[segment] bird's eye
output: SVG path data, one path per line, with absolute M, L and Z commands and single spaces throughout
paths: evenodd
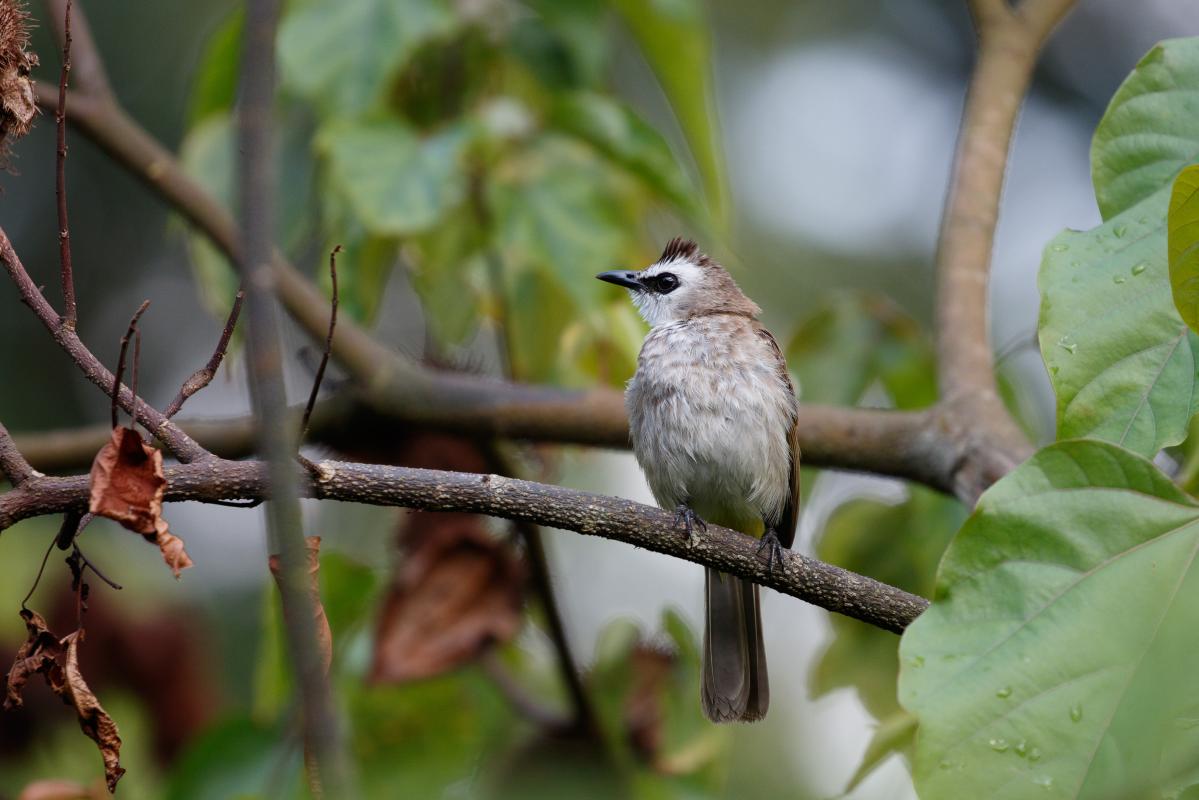
M 656 277 L 654 283 L 654 287 L 659 294 L 668 294 L 679 286 L 679 279 L 673 273 L 664 273 Z

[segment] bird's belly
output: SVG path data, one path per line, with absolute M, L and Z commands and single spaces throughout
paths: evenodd
M 787 428 L 781 412 L 771 407 L 769 395 L 751 382 L 730 385 L 728 374 L 716 375 L 699 368 L 681 380 L 667 383 L 644 376 L 638 377 L 639 386 L 629 396 L 634 449 L 656 499 L 665 507 L 687 502 L 703 519 L 754 534 L 754 524 L 760 533 L 762 517 L 772 518 L 781 508 L 788 493 L 789 459 L 786 438 Z

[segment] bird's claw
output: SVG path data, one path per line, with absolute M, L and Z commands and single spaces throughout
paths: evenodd
M 786 573 L 784 550 L 776 532 L 769 527 L 761 539 L 756 553 L 760 556 L 766 550 L 767 575 L 773 575 L 776 567 L 784 574 Z
M 675 510 L 675 515 L 673 525 L 677 530 L 682 524 L 688 541 L 692 541 L 693 537 L 693 530 L 698 529 L 706 533 L 707 529 L 707 524 L 690 507 L 685 504 L 679 504 Z

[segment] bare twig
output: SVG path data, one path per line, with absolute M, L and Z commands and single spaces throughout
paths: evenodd
M 557 663 L 574 709 L 573 726 L 583 733 L 597 736 L 600 732 L 599 722 L 568 639 L 560 608 L 556 599 L 540 529 L 534 524 L 527 522 L 516 522 L 516 528 L 526 544 L 527 561 L 530 567 L 531 576 L 545 615 L 549 635 L 557 653 Z
M 68 76 L 71 70 L 71 47 L 72 43 L 71 24 L 72 0 L 67 0 L 64 12 L 62 62 L 58 92 L 58 106 L 55 117 L 57 138 L 56 159 L 56 192 L 60 257 L 60 270 L 65 309 L 63 317 L 63 324 L 73 329 L 77 323 L 77 308 L 74 285 L 65 177 L 65 163 L 67 155 L 66 134 L 66 113 Z
M 331 294 L 329 324 L 322 356 L 315 374 L 311 391 L 302 418 L 300 439 L 301 443 L 306 439 L 309 431 L 309 424 L 317 399 L 331 353 L 336 325 L 339 299 L 336 263 L 336 257 L 343 247 L 339 244 L 334 247 L 329 256 L 329 267 L 331 283 Z
M 113 376 L 111 392 L 111 415 L 112 429 L 118 427 L 118 401 L 120 394 L 121 378 L 125 369 L 127 350 L 130 339 L 135 335 L 139 319 L 147 309 L 150 303 L 147 298 L 139 307 L 131 317 L 126 332 L 121 338 L 119 353 L 116 370 Z M 134 398 L 134 408 L 130 413 L 136 419 L 137 402 L 136 385 L 137 355 L 135 355 L 134 377 L 133 386 L 130 391 Z
M 73 360 L 87 379 L 107 393 L 111 391 L 114 377 L 79 338 L 75 330 L 59 323 L 58 316 L 26 271 L 4 231 L 0 229 L 0 261 L 16 285 L 23 302 L 31 308 L 59 345 Z M 201 446 L 151 406 L 143 402 L 135 404 L 132 392 L 127 388 L 121 387 L 118 399 L 120 407 L 132 414 L 136 411 L 136 418 L 181 461 L 189 462 L 209 455 Z
M 315 476 L 293 466 L 293 473 L 305 497 L 440 511 L 463 511 L 490 515 L 620 541 L 743 577 L 786 594 L 890 631 L 900 631 L 928 606 L 926 599 L 795 552 L 786 552 L 783 570 L 768 571 L 765 560 L 758 554 L 758 541 L 738 532 L 712 525 L 691 544 L 675 527 L 673 513 L 624 499 L 494 475 L 440 471 L 322 460 Z M 253 461 L 211 461 L 201 464 L 174 465 L 166 469 L 167 501 L 201 501 L 236 498 L 253 499 L 269 497 L 270 474 L 266 463 Z M 0 531 L 25 518 L 86 507 L 88 492 L 87 476 L 41 478 L 0 496 Z
M 273 163 L 271 146 L 274 81 L 274 46 L 279 0 L 249 0 L 246 5 L 238 125 L 238 182 L 244 246 L 239 263 L 246 292 L 248 327 L 246 336 L 248 377 L 253 408 L 260 421 L 260 449 L 266 457 L 271 495 L 266 514 L 272 551 L 279 554 L 278 582 L 289 652 L 295 668 L 309 785 L 334 798 L 351 797 L 349 763 L 343 751 L 341 737 L 315 628 L 315 602 L 309 585 L 308 558 L 299 505 L 299 480 L 291 463 L 296 449 L 293 435 L 285 424 L 286 403 L 272 266 Z
M 88 569 L 106 584 L 115 590 L 121 591 L 124 588 L 108 577 L 96 567 L 94 563 L 89 560 L 76 543 L 73 551 L 84 567 Z
M 39 474 L 26 459 L 11 435 L 1 422 L 0 424 L 0 473 L 14 486 L 18 486 Z
M 205 366 L 194 372 L 182 385 L 178 393 L 164 412 L 166 419 L 172 419 L 182 407 L 186 400 L 208 385 L 214 378 L 225 356 L 240 315 L 244 300 L 245 294 L 244 284 L 238 288 L 230 311 L 215 349 Z

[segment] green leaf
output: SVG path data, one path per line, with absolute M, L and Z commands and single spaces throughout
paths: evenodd
M 886 504 L 875 500 L 857 499 L 840 506 L 830 517 L 816 543 L 816 555 L 824 560 L 924 596 L 931 596 L 936 567 L 950 539 L 966 515 L 960 503 L 937 492 L 912 485 L 910 499 L 898 504 Z M 846 617 L 830 616 L 835 635 L 809 676 L 813 697 L 819 697 L 841 687 L 854 687 L 867 710 L 877 719 L 886 720 L 899 711 L 895 688 L 898 671 L 897 640 L 895 635 Z M 896 531 L 907 531 L 911 534 L 897 537 Z
M 169 800 L 225 800 L 236 797 L 292 797 L 299 787 L 300 748 L 289 746 L 287 733 L 279 728 L 259 726 L 247 718 L 231 718 L 212 727 L 191 743 L 175 765 L 165 797 Z
M 309 131 L 289 111 L 283 111 L 278 126 L 281 133 L 275 152 L 276 196 L 276 228 L 280 245 L 286 250 L 304 242 L 312 229 L 311 189 L 313 178 L 313 166 L 308 143 Z M 226 209 L 234 211 L 236 155 L 234 121 L 228 111 L 211 114 L 190 129 L 180 146 L 180 160 L 185 171 L 198 182 Z M 191 263 L 205 308 L 221 321 L 227 316 L 238 282 L 236 271 L 205 235 L 189 230 L 187 241 Z
M 1167 218 L 1169 272 L 1175 305 L 1184 320 L 1192 330 L 1199 330 L 1199 165 L 1185 168 L 1174 183 Z
M 610 98 L 593 92 L 575 92 L 564 95 L 552 110 L 551 121 L 555 126 L 586 141 L 610 159 L 640 178 L 651 188 L 686 214 L 698 213 L 694 190 L 663 138 L 625 106 Z
M 717 119 L 712 85 L 710 36 L 702 5 L 698 0 L 616 0 L 614 6 L 635 38 L 656 76 L 674 112 L 700 173 L 712 218 L 722 222 L 727 212 L 727 187 L 723 151 Z
M 181 146 L 180 158 L 183 169 L 225 207 L 231 209 L 234 192 L 234 133 L 231 119 L 226 113 L 207 117 L 189 130 Z M 187 243 L 192 269 L 199 288 L 201 301 L 207 311 L 217 318 L 227 314 L 239 282 L 236 272 L 221 252 L 213 245 L 208 237 L 196 232 L 188 232 Z
M 915 741 L 917 730 L 917 719 L 912 715 L 902 710 L 880 722 L 863 755 L 862 760 L 846 787 L 845 793 L 852 792 L 867 776 L 894 752 L 910 753 Z
M 1110 219 L 1148 198 L 1170 182 L 1178 171 L 1199 156 L 1199 37 L 1163 41 L 1144 57 L 1115 94 L 1094 135 L 1091 152 L 1092 174 L 1099 207 L 1104 219 Z
M 855 405 L 876 380 L 881 381 L 898 408 L 922 408 L 936 401 L 932 348 L 917 322 L 884 296 L 872 293 L 835 292 L 812 313 L 803 319 L 787 347 L 788 362 L 797 376 L 803 402 Z
M 1111 441 L 1146 456 L 1184 439 L 1199 398 L 1196 388 L 1196 357 L 1199 341 L 1183 322 L 1173 304 L 1166 261 L 1165 218 L 1169 193 L 1168 185 L 1090 232 L 1067 231 L 1055 238 L 1045 250 L 1038 281 L 1042 299 L 1039 328 L 1040 348 L 1057 396 L 1058 438 L 1091 437 Z
M 372 234 L 383 236 L 402 236 L 426 230 L 438 223 L 446 212 L 460 204 L 466 195 L 466 177 L 461 163 L 468 136 L 464 127 L 452 127 L 432 136 L 422 136 L 397 119 L 361 123 L 336 123 L 321 131 L 317 140 L 318 148 L 328 160 L 330 184 L 348 201 L 360 223 Z
M 422 45 L 450 33 L 457 24 L 448 0 L 318 0 L 294 8 L 281 22 L 277 45 L 280 73 L 284 87 L 340 116 L 356 114 L 380 102 L 388 85 Z
M 1193 642 L 1199 622 L 1199 506 L 1148 461 L 1106 442 L 1076 439 L 1045 448 L 986 492 L 942 560 L 934 604 L 908 628 L 901 640 L 900 700 L 920 720 L 913 775 L 921 798 L 1140 797 L 1149 786 L 1166 789 L 1199 760 L 1194 722 L 1199 716 L 1199 650 Z
M 244 23 L 244 10 L 238 7 L 218 28 L 206 44 L 195 78 L 189 102 L 189 121 L 194 125 L 212 114 L 229 111 L 234 105 L 240 68 L 241 47 Z

